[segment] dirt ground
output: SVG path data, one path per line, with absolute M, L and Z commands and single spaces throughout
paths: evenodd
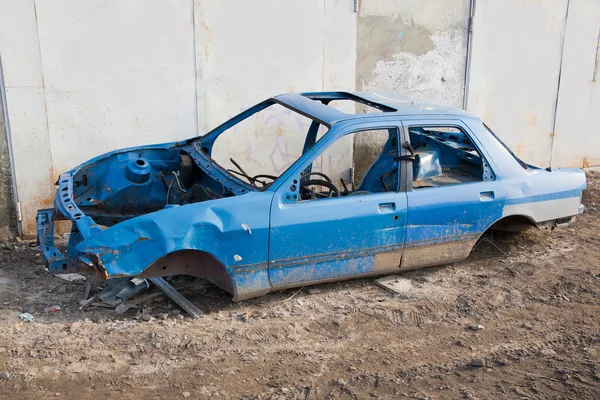
M 46 273 L 38 250 L 21 243 L 0 252 L 0 398 L 99 398 L 342 399 L 386 398 L 403 399 L 482 399 L 499 398 L 600 399 L 600 174 L 589 173 L 589 187 L 584 196 L 586 212 L 568 228 L 486 236 L 466 262 L 402 274 L 413 287 L 406 295 L 395 295 L 377 286 L 372 278 L 280 292 L 236 304 L 220 289 L 180 277 L 172 283 L 207 314 L 201 319 L 184 318 L 167 298 L 159 294 L 122 315 L 101 307 L 78 308 L 86 285 L 64 281 Z M 92 293 L 104 284 L 91 274 L 85 274 L 92 285 Z M 27 310 L 35 317 L 33 322 L 19 321 L 19 314 Z M 142 299 L 158 290 L 153 288 L 137 296 Z M 48 311 L 53 305 L 60 305 L 61 311 Z

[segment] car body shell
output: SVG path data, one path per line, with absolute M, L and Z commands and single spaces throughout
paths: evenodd
M 59 176 L 54 208 L 37 212 L 38 240 L 52 272 L 75 272 L 82 264 L 95 268 L 103 278 L 131 276 L 149 277 L 185 274 L 207 279 L 232 294 L 235 301 L 265 294 L 269 291 L 329 281 L 384 274 L 453 262 L 466 258 L 481 235 L 493 226 L 519 229 L 525 225 L 565 225 L 583 210 L 581 195 L 586 186 L 585 175 L 581 169 L 548 170 L 523 165 L 477 118 L 463 111 L 406 96 L 387 94 L 326 92 L 302 94 L 287 94 L 269 99 L 330 127 L 325 137 L 308 150 L 269 187 L 260 191 L 233 177 L 213 162 L 200 148 L 212 144 L 220 133 L 262 107 L 262 103 L 233 118 L 203 137 L 181 142 L 121 149 L 97 157 Z M 408 128 L 414 124 L 455 126 L 466 132 L 484 160 L 483 181 L 419 191 L 414 189 L 409 147 L 399 146 L 399 185 L 396 191 L 315 201 L 294 201 L 294 183 L 314 157 L 342 136 L 357 130 L 385 127 L 397 128 L 400 143 L 410 142 Z M 165 185 L 151 169 L 168 171 L 177 168 L 181 152 L 191 155 L 194 164 L 230 192 L 228 197 L 182 205 L 163 204 Z M 317 101 L 342 95 L 388 108 L 388 112 L 364 115 L 345 114 Z M 54 222 L 58 219 L 69 219 L 73 225 L 66 253 L 61 253 L 54 244 Z

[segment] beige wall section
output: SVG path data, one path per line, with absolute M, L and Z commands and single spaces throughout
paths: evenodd
M 478 0 L 475 11 L 472 56 L 472 66 L 469 87 L 468 110 L 481 117 L 513 151 L 526 162 L 546 168 L 550 161 L 553 123 L 561 56 L 561 48 L 568 0 L 548 0 L 540 1 L 518 0 Z
M 45 99 L 34 0 L 0 1 L 0 50 L 2 54 L 5 83 L 15 165 L 16 182 L 23 214 L 28 217 L 24 219 L 22 226 L 24 231 L 31 233 L 35 232 L 35 215 L 37 209 L 51 207 L 53 192 L 52 162 L 47 124 Z
M 552 166 L 567 166 L 586 167 L 600 164 L 600 135 L 598 131 L 600 124 L 600 56 L 598 52 L 600 45 L 600 2 L 596 0 L 572 0 L 570 4 L 569 15 L 567 22 L 557 117 L 552 156 Z
M 382 90 L 403 93 L 434 100 L 462 108 L 470 0 L 406 0 L 402 1 L 388 0 L 368 0 L 360 2 L 357 38 L 357 89 L 368 90 Z

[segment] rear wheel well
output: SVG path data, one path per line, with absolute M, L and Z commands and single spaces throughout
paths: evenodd
M 177 275 L 188 275 L 207 280 L 233 295 L 234 293 L 233 282 L 227 270 L 214 256 L 209 253 L 197 250 L 180 250 L 168 254 L 155 261 L 139 275 L 142 278 L 161 277 Z
M 511 216 L 504 217 L 494 223 L 488 230 L 493 230 L 509 232 L 521 232 L 536 226 L 535 222 L 528 217 L 521 215 L 513 215 Z

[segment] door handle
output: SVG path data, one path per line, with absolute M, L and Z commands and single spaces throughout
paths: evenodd
M 494 191 L 487 191 L 485 192 L 480 192 L 480 200 L 483 201 L 489 201 L 494 199 Z
M 396 207 L 395 202 L 390 202 L 388 203 L 379 203 L 379 207 L 378 207 L 380 212 L 391 212 L 395 211 Z

